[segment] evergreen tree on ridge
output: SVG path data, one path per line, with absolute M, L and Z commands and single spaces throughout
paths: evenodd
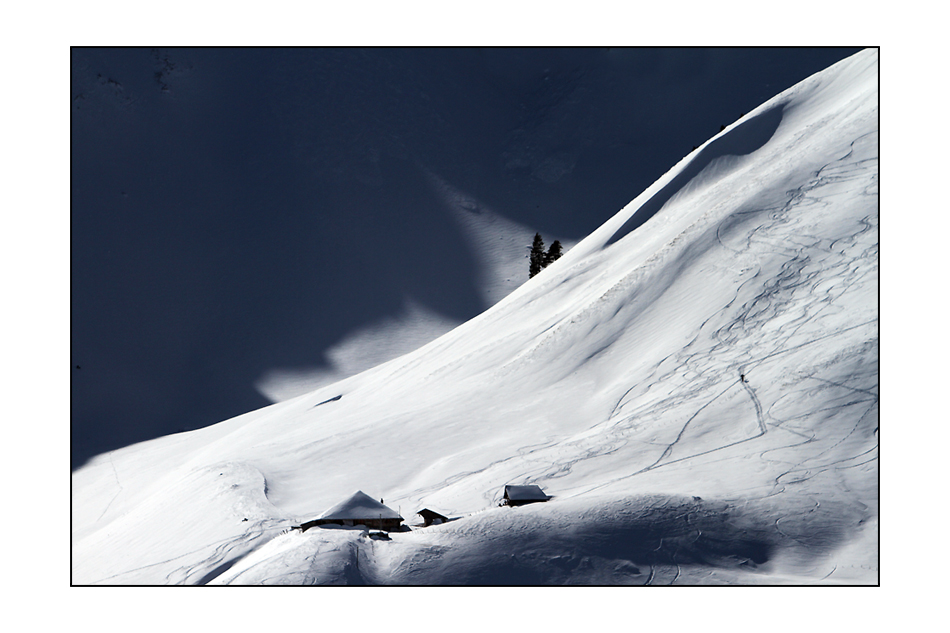
M 529 279 L 539 273 L 546 264 L 546 254 L 544 250 L 544 244 L 540 234 L 536 233 L 531 249 L 529 259 Z

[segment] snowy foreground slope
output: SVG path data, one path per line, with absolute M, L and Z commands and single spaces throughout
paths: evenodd
M 281 584 L 348 583 L 407 584 L 664 584 L 878 583 L 877 52 L 860 53 L 801 83 L 748 114 L 690 155 L 564 257 L 483 314 L 410 354 L 308 394 L 200 430 L 164 437 L 99 456 L 73 474 L 73 584 Z M 427 507 L 455 520 L 391 535 L 390 541 L 368 539 L 360 529 L 286 530 L 317 516 L 361 489 L 416 524 L 415 512 Z M 498 507 L 505 484 L 539 484 L 552 500 L 517 508 Z

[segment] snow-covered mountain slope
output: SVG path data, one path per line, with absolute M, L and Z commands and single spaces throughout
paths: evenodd
M 424 307 L 406 296 L 401 313 L 351 333 L 324 354 L 329 369 L 310 369 L 276 368 L 267 371 L 256 384 L 257 389 L 272 402 L 280 402 L 343 379 L 417 349 L 461 324 Z M 428 176 L 432 188 L 444 202 L 479 261 L 479 272 L 475 278 L 484 308 L 492 306 L 514 290 L 527 278 L 529 254 L 535 231 L 504 217 L 429 171 Z M 557 238 L 566 251 L 577 242 L 563 237 L 547 235 L 548 246 Z
M 311 393 L 195 431 L 164 437 L 99 456 L 73 474 L 73 584 L 322 583 L 456 584 L 877 583 L 878 541 L 877 51 L 852 56 L 763 104 L 698 149 L 562 258 L 487 311 L 418 350 Z M 389 541 L 368 539 L 360 529 L 286 530 L 318 516 L 360 489 L 407 517 L 426 507 L 454 519 L 446 523 L 392 534 Z M 518 508 L 498 507 L 505 484 L 539 484 L 552 500 Z

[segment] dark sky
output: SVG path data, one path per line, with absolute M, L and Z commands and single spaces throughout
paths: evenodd
M 74 48 L 71 52 L 71 438 L 73 469 L 98 453 L 184 429 L 199 428 L 269 404 L 252 386 L 270 368 L 320 366 L 324 351 L 353 330 L 400 312 L 405 296 L 454 320 L 467 320 L 485 309 L 475 284 L 476 260 L 426 175 L 428 170 L 502 215 L 538 231 L 578 239 L 594 230 L 697 146 L 772 96 L 857 51 L 839 48 L 615 49 L 436 49 L 224 49 Z

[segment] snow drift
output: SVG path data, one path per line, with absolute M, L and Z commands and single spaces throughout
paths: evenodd
M 870 49 L 843 61 L 770 100 L 694 151 L 598 230 L 489 310 L 416 351 L 314 392 L 195 431 L 168 436 L 101 455 L 73 474 L 73 584 L 317 583 L 476 584 L 877 583 L 878 415 L 877 52 Z M 451 517 L 445 524 L 392 533 L 390 541 L 370 540 L 361 529 L 288 529 L 362 490 L 407 517 L 427 506 Z M 539 484 L 552 500 L 517 508 L 499 507 L 505 484 Z

